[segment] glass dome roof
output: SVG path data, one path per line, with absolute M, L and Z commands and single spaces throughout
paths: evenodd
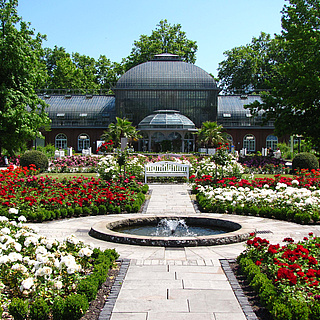
M 164 89 L 175 90 L 183 89 L 202 90 L 218 90 L 215 80 L 207 72 L 193 64 L 184 62 L 176 55 L 165 53 L 163 54 L 155 55 L 153 60 L 138 65 L 127 71 L 118 81 L 115 90 L 131 90 L 141 89 L 150 90 Z
M 195 125 L 190 119 L 183 115 L 177 110 L 158 110 L 151 114 L 146 117 L 139 123 L 138 128 L 141 129 L 155 129 L 166 128 L 187 129 L 194 129 Z

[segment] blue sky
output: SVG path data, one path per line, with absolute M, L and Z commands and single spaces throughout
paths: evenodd
M 161 19 L 167 19 L 170 24 L 180 24 L 188 39 L 197 41 L 198 48 L 196 65 L 216 76 L 219 62 L 224 60 L 223 52 L 238 46 L 250 43 L 253 37 L 258 37 L 262 31 L 272 35 L 281 33 L 281 11 L 287 0 L 161 0 L 157 1 L 147 0 L 122 0 L 118 1 L 102 0 L 19 0 L 18 13 L 26 21 L 31 22 L 31 26 L 35 31 L 47 35 L 47 41 L 42 45 L 52 48 L 56 45 L 65 48 L 68 53 L 76 52 L 96 58 L 103 54 L 112 61 L 119 62 L 130 54 L 134 41 L 139 39 L 142 34 L 150 35 Z

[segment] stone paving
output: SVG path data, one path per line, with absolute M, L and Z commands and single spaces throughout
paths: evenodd
M 39 225 L 39 233 L 51 238 L 62 240 L 66 235 L 74 234 L 80 239 L 87 243 L 92 243 L 101 249 L 115 248 L 122 258 L 130 260 L 129 266 L 111 314 L 110 320 L 181 320 L 234 320 L 241 320 L 248 319 L 241 308 L 221 265 L 220 259 L 235 259 L 244 249 L 244 243 L 239 243 L 226 245 L 202 247 L 170 248 L 127 245 L 108 242 L 92 238 L 88 234 L 90 227 L 99 222 L 120 218 L 114 215 L 77 218 L 60 221 L 53 221 Z M 195 210 L 190 199 L 188 185 L 184 184 L 160 185 L 151 183 L 150 188 L 152 195 L 146 210 L 146 214 L 171 214 L 195 215 Z M 273 243 L 281 242 L 285 237 L 291 237 L 297 241 L 312 232 L 316 235 L 320 236 L 320 226 L 303 226 L 292 223 L 256 217 L 216 214 L 210 214 L 214 217 L 222 217 L 236 222 L 249 224 L 256 229 L 259 236 L 266 238 Z

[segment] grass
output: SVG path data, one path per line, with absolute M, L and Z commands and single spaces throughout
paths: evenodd
M 65 178 L 82 177 L 89 177 L 87 178 L 95 177 L 95 178 L 97 177 L 97 173 L 53 173 L 45 172 L 47 173 L 42 173 L 37 176 L 47 176 L 61 180 Z

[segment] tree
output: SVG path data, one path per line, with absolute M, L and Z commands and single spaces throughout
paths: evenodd
M 141 35 L 139 40 L 134 42 L 134 46 L 130 54 L 123 63 L 125 71 L 137 65 L 150 60 L 154 57 L 155 54 L 168 53 L 175 54 L 181 57 L 186 62 L 195 63 L 196 59 L 196 54 L 197 48 L 196 41 L 188 40 L 185 32 L 181 31 L 181 24 L 176 24 L 172 25 L 165 20 L 161 20 L 154 31 L 153 30 L 150 36 L 145 35 Z
M 244 46 L 236 47 L 230 50 L 224 52 L 224 54 L 227 58 L 219 64 L 218 73 L 218 77 L 220 81 L 220 85 L 226 93 L 247 93 L 258 92 L 262 89 L 269 89 L 267 81 L 272 75 L 272 67 L 277 51 L 274 50 L 276 40 L 271 38 L 270 34 L 267 34 L 262 32 L 258 38 L 253 37 L 252 42 Z
M 320 151 L 320 36 L 320 4 L 318 0 L 290 0 L 289 5 L 285 5 L 282 14 L 282 33 L 278 38 L 278 50 L 281 54 L 272 67 L 273 76 L 268 81 L 271 90 L 262 94 L 263 104 L 255 103 L 250 107 L 252 113 L 255 114 L 260 110 L 264 110 L 264 121 L 274 120 L 276 134 L 280 136 L 286 134 L 297 134 L 302 135 L 314 144 L 314 146 Z
M 202 126 L 198 132 L 196 133 L 198 136 L 198 142 L 201 146 L 201 143 L 207 147 L 217 147 L 220 143 L 224 143 L 228 141 L 227 140 L 226 137 L 224 132 L 223 134 L 223 127 L 222 125 L 218 125 L 217 122 L 205 121 L 207 122 L 203 122 Z
M 138 141 L 137 140 L 142 137 L 139 135 L 139 131 L 135 128 L 129 120 L 116 117 L 116 123 L 113 123 L 109 124 L 108 129 L 101 137 L 101 139 L 107 141 L 111 140 L 113 141 L 116 148 L 120 147 L 121 142 L 121 138 L 128 138 L 128 140 Z
M 30 28 L 30 24 L 23 21 L 17 14 L 18 0 L 0 0 L 0 154 L 3 148 L 7 150 L 9 154 L 12 154 L 25 146 L 26 142 L 32 140 L 42 135 L 39 133 L 40 127 L 49 125 L 50 119 L 45 111 L 46 105 L 44 101 L 37 96 L 35 89 L 44 85 L 46 78 L 46 70 L 45 65 L 41 59 L 43 55 L 42 42 L 45 37 L 40 34 L 35 35 L 34 30 Z

